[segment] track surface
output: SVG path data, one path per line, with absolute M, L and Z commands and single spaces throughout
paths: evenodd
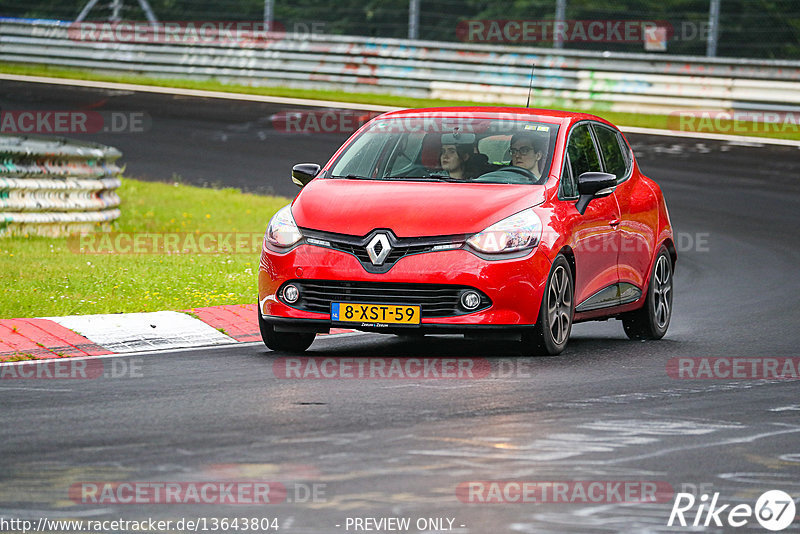
M 0 517 L 161 518 L 259 516 L 278 517 L 288 532 L 343 533 L 346 516 L 454 517 L 454 532 L 640 532 L 683 531 L 665 527 L 672 504 L 462 504 L 454 495 L 458 483 L 476 480 L 664 480 L 676 488 L 704 485 L 720 493 L 720 503 L 750 503 L 765 490 L 780 489 L 800 498 L 800 381 L 676 381 L 665 374 L 666 361 L 675 356 L 798 356 L 800 232 L 799 150 L 630 135 L 642 169 L 663 187 L 680 242 L 673 322 L 665 340 L 649 343 L 628 342 L 618 322 L 577 324 L 565 354 L 555 358 L 518 359 L 507 345 L 444 336 L 409 342 L 391 336 L 365 335 L 317 339 L 308 354 L 318 356 L 493 357 L 493 367 L 513 363 L 521 373 L 477 380 L 279 380 L 272 367 L 280 356 L 258 344 L 118 358 L 141 366 L 140 376 L 86 381 L 1 380 Z M 324 162 L 347 135 L 287 135 L 268 127 L 276 106 L 7 83 L 0 85 L 1 109 L 74 109 L 107 99 L 104 109 L 147 111 L 153 123 L 146 134 L 107 134 L 91 138 L 121 148 L 130 176 L 165 180 L 178 172 L 187 182 L 214 183 L 294 195 L 287 172 L 294 161 Z M 67 500 L 68 486 L 81 481 L 168 481 L 239 480 L 250 478 L 325 485 L 325 500 L 260 507 L 176 505 L 79 505 Z

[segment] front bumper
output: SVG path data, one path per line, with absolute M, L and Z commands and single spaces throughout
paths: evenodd
M 303 243 L 286 253 L 276 253 L 266 248 L 262 250 L 259 272 L 259 306 L 262 319 L 280 329 L 306 328 L 321 331 L 336 327 L 381 331 L 415 328 L 432 332 L 461 332 L 474 329 L 517 329 L 529 327 L 536 324 L 545 284 L 551 264 L 545 254 L 536 249 L 524 257 L 496 260 L 483 259 L 466 250 L 450 250 L 411 255 L 401 258 L 388 272 L 380 274 L 367 272 L 356 257 L 345 252 Z M 488 296 L 492 303 L 490 307 L 472 313 L 443 317 L 423 317 L 420 325 L 411 327 L 398 325 L 371 327 L 357 323 L 331 322 L 330 313 L 312 312 L 295 308 L 280 301 L 276 294 L 281 285 L 290 280 L 326 280 L 414 284 L 448 284 L 473 287 Z

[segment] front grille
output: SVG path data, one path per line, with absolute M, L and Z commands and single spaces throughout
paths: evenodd
M 434 244 L 428 245 L 406 246 L 394 246 L 384 262 L 385 267 L 390 267 L 401 258 L 408 255 L 429 252 L 434 248 Z M 376 267 L 371 264 L 369 256 L 364 246 L 330 240 L 331 248 L 352 254 L 357 257 L 362 264 L 367 264 L 371 267 Z
M 331 302 L 354 302 L 393 305 L 420 305 L 422 318 L 445 317 L 463 315 L 488 308 L 492 301 L 483 293 L 468 286 L 440 284 L 423 284 L 372 282 L 331 281 L 323 280 L 293 280 L 281 286 L 278 292 L 278 298 L 287 305 L 306 311 L 322 313 L 330 313 Z M 460 305 L 461 294 L 468 290 L 476 291 L 481 297 L 481 304 L 476 310 L 466 311 Z M 300 297 L 296 303 L 288 304 L 283 300 L 282 289 L 287 284 L 293 284 L 299 289 Z
M 322 242 L 326 242 L 330 248 L 351 254 L 357 258 L 367 272 L 380 274 L 388 272 L 395 263 L 405 256 L 433 251 L 435 247 L 446 247 L 451 250 L 462 248 L 465 242 L 466 236 L 462 235 L 404 238 L 398 238 L 389 230 L 374 230 L 366 236 L 355 236 L 305 229 L 301 230 L 305 237 L 314 240 L 313 244 L 318 245 Z M 391 248 L 390 252 L 381 265 L 374 265 L 371 261 L 366 247 L 370 241 L 378 232 L 386 235 Z

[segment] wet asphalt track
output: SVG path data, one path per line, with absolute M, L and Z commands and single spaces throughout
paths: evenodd
M 347 516 L 450 517 L 458 533 L 543 532 L 680 532 L 665 526 L 672 504 L 463 504 L 454 496 L 458 483 L 477 480 L 650 480 L 714 488 L 723 503 L 750 503 L 767 489 L 780 489 L 800 498 L 800 381 L 691 381 L 670 379 L 664 367 L 675 356 L 799 356 L 800 231 L 800 149 L 744 146 L 659 137 L 629 136 L 643 170 L 663 187 L 681 244 L 675 282 L 675 311 L 668 336 L 660 342 L 628 342 L 618 322 L 576 324 L 566 353 L 556 358 L 518 359 L 505 344 L 439 337 L 407 342 L 392 336 L 364 335 L 317 339 L 308 354 L 319 356 L 491 357 L 494 371 L 505 365 L 518 366 L 517 374 L 473 380 L 390 381 L 386 380 L 279 380 L 272 371 L 278 356 L 258 344 L 121 358 L 142 366 L 138 377 L 84 381 L 0 381 L 0 516 L 110 518 L 277 517 L 288 533 L 342 533 Z M 271 130 L 269 116 L 280 108 L 272 105 L 179 98 L 0 82 L 1 109 L 72 109 L 103 101 L 108 110 L 146 110 L 153 124 L 146 134 L 99 134 L 91 138 L 121 148 L 129 176 L 168 180 L 174 172 L 195 183 L 216 183 L 289 195 L 297 191 L 287 178 L 292 162 L 325 161 L 345 135 L 292 136 Z M 68 486 L 80 481 L 183 481 L 250 479 L 324 485 L 325 497 L 313 503 L 286 503 L 260 507 L 197 505 L 78 505 L 68 499 Z

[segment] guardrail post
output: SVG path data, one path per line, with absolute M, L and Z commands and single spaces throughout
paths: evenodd
M 554 48 L 561 49 L 565 46 L 561 38 L 561 32 L 555 32 L 557 24 L 565 21 L 566 13 L 566 0 L 556 0 L 556 8 L 554 24 Z
M 408 38 L 412 40 L 417 40 L 419 37 L 419 29 L 420 7 L 420 0 L 409 0 L 409 19 Z
M 272 31 L 273 18 L 274 4 L 274 0 L 265 0 L 264 5 L 264 22 L 266 31 Z
M 707 57 L 716 57 L 717 53 L 720 6 L 720 0 L 710 0 L 709 13 L 709 29 L 707 39 Z

